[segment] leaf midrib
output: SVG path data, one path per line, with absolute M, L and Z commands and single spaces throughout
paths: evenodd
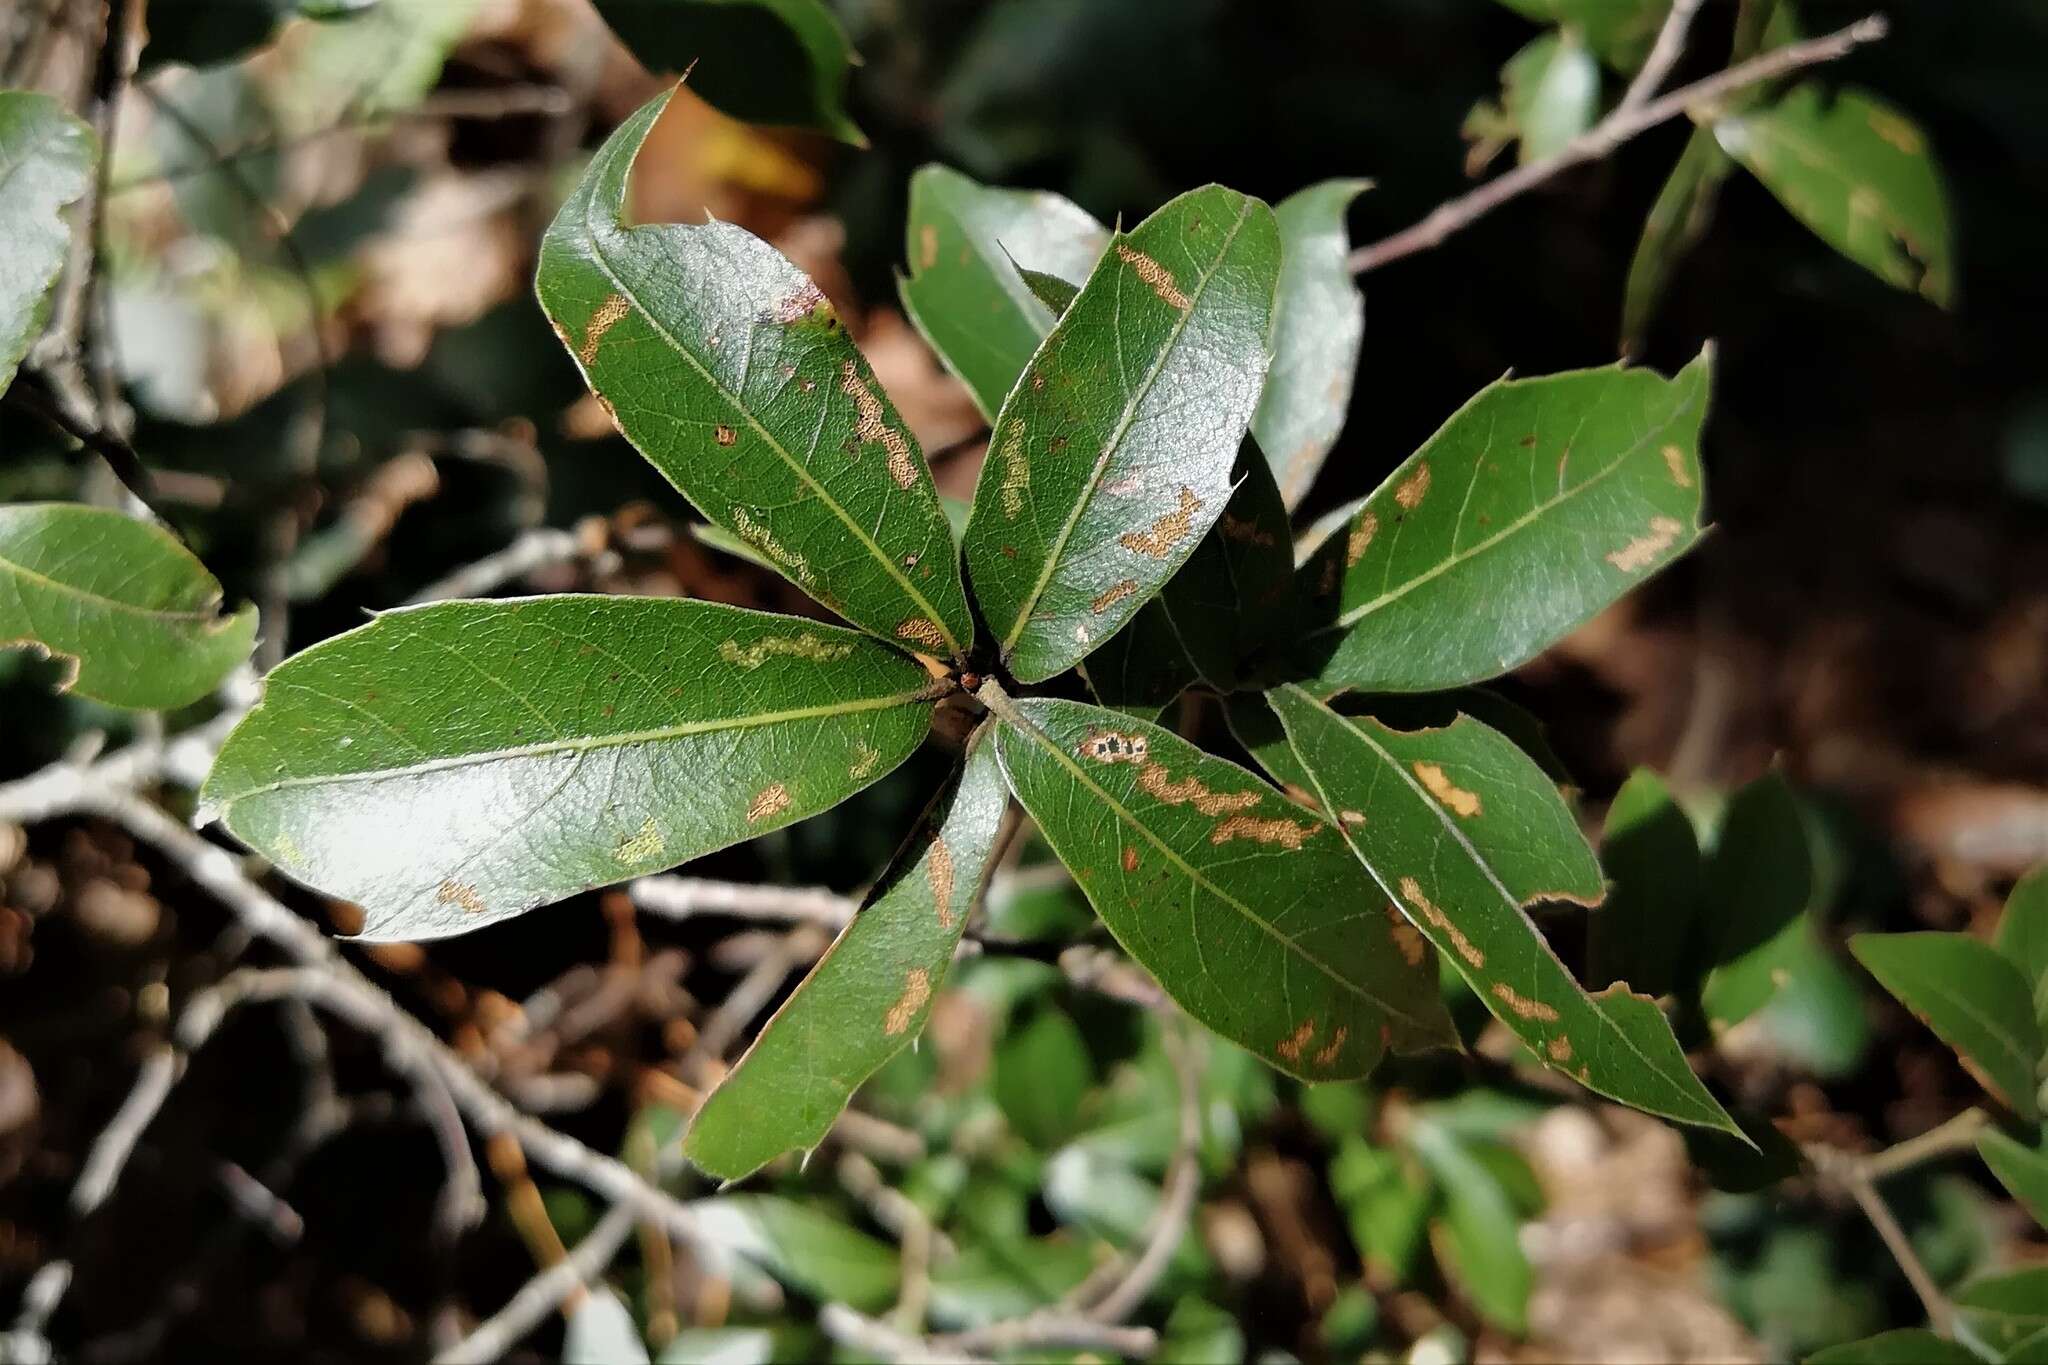
M 1520 918 L 1540 952 L 1548 953 L 1568 981 L 1571 976 L 1521 907 L 1520 903 L 1462 831 L 1454 825 L 1442 808 L 1388 751 L 1349 718 L 1316 701 L 1311 694 L 1297 684 L 1289 683 L 1283 689 L 1327 712 L 1370 749 L 1420 799 L 1498 893 L 1511 913 Z M 1578 990 L 1605 1030 L 1620 1042 L 1633 1057 L 1671 1093 L 1688 1102 L 1686 1113 L 1700 1113 L 1699 1104 L 1638 1049 L 1629 1035 L 1614 1022 L 1591 994 Z M 1400 901 L 1355 843 L 1351 831 L 1339 825 L 1339 831 L 1348 846 L 1395 904 Z M 1315 766 L 1304 762 L 1303 766 L 1325 807 L 1332 805 Z
M 120 601 L 50 577 L 6 557 L 0 555 L 0 569 L 33 583 L 56 594 L 73 598 L 101 608 L 151 620 L 173 623 L 192 623 L 203 627 L 212 625 L 217 619 L 223 622 L 233 621 L 234 616 L 217 616 L 218 601 L 200 609 L 153 608 Z
M 1216 885 L 1153 832 L 1144 822 L 1091 778 L 1088 773 L 1028 717 L 1018 712 L 1010 728 L 1023 734 L 1050 755 L 1122 821 L 1132 827 L 1197 886 L 1242 915 L 1286 949 L 1346 991 L 1391 1016 L 1423 1028 L 1425 1021 L 1404 1011 L 1343 977 L 1245 904 Z
M 1254 200 L 1242 199 L 1239 215 L 1189 297 L 1188 307 L 1181 311 L 1148 373 L 1128 398 L 1118 422 L 1097 459 L 1089 477 L 1050 550 L 1035 584 L 1018 605 L 1016 618 L 1002 645 L 1003 656 L 1008 657 L 1030 624 L 1037 605 L 1058 568 L 1066 547 L 1100 486 L 1103 477 L 1134 422 L 1139 408 L 1178 346 L 1211 281 L 1220 270 L 1240 230 L 1251 214 Z M 1121 265 L 1107 265 L 1117 240 L 1131 240 L 1120 235 L 1113 236 L 1102 258 L 1107 268 L 1120 271 Z M 991 432 L 991 449 L 996 437 Z
M 665 726 L 607 735 L 565 737 L 547 741 L 358 772 L 321 774 L 282 778 L 240 791 L 222 801 L 223 808 L 231 808 L 236 802 L 292 788 L 380 781 L 512 760 L 543 757 L 559 753 L 583 753 L 655 743 L 707 733 L 746 729 L 831 716 L 856 714 L 916 703 L 926 696 L 927 688 L 872 698 Z
M 1618 455 L 1614 461 L 1576 485 L 1533 506 L 1528 512 L 1503 525 L 1499 530 L 1461 551 L 1455 551 L 1398 587 L 1340 614 L 1333 622 L 1310 631 L 1311 636 L 1346 629 L 1425 584 L 1476 557 L 1523 530 L 1543 516 L 1594 487 L 1635 458 L 1683 416 L 1693 400 L 1690 393 L 1643 436 Z M 1371 510 L 1380 492 L 1393 484 L 1407 466 L 1405 461 L 1358 511 Z M 1345 524 L 1346 530 L 1358 514 L 1354 514 Z M 1333 531 L 1328 542 L 1335 542 L 1338 534 Z
M 726 387 L 654 314 L 614 268 L 603 247 L 604 224 L 592 225 L 590 212 L 598 199 L 593 187 L 584 216 L 584 228 L 591 247 L 591 257 L 615 289 L 628 300 L 656 333 L 701 376 L 831 512 L 942 634 L 949 653 L 959 655 L 963 648 L 944 617 L 844 507 L 731 390 Z M 623 235 L 644 231 L 659 232 L 664 226 L 689 231 L 687 225 L 672 224 L 630 228 L 618 221 L 607 229 Z
M 1964 996 L 1951 993 L 1935 975 L 1922 975 L 1917 978 L 1916 987 L 1948 1004 L 1980 1029 L 2003 1050 L 2008 1053 L 2008 1060 L 2020 1075 L 2030 1080 L 2034 1077 L 2039 1060 L 2029 1056 L 2019 1040 L 2011 1035 L 1996 1021 L 1978 1011 Z M 2006 1097 L 2017 1111 L 2028 1102 L 2028 1094 Z M 1891 965 L 1891 975 L 1902 978 L 1911 975 L 1910 969 L 1904 973 L 1898 972 L 1896 963 Z

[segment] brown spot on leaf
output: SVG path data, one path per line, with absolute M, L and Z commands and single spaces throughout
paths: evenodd
M 730 638 L 720 643 L 719 652 L 722 660 L 744 671 L 753 671 L 772 657 L 785 657 L 820 663 L 837 661 L 850 655 L 855 648 L 851 642 L 826 640 L 807 630 L 796 636 L 773 636 L 760 638 L 743 646 L 735 639 Z
M 1673 483 L 1680 488 L 1693 488 L 1693 480 L 1687 468 L 1683 450 L 1675 444 L 1667 444 L 1662 449 L 1662 455 Z
M 1681 523 L 1669 516 L 1658 516 L 1651 519 L 1649 533 L 1631 540 L 1628 545 L 1607 555 L 1606 559 L 1617 568 L 1625 572 L 1638 572 L 1648 567 L 1673 544 L 1683 529 Z
M 1476 793 L 1457 787 L 1437 764 L 1415 760 L 1411 765 L 1416 775 L 1433 797 L 1460 817 L 1470 819 L 1482 813 L 1482 800 Z
M 1137 585 L 1134 580 L 1126 579 L 1117 582 L 1096 596 L 1091 603 L 1092 614 L 1100 615 L 1116 604 L 1136 591 Z
M 1367 818 L 1361 811 L 1346 809 L 1339 812 L 1339 819 L 1344 825 L 1352 827 L 1361 826 L 1367 823 Z
M 931 992 L 929 972 L 921 967 L 914 967 L 906 974 L 904 992 L 885 1014 L 884 1022 L 885 1034 L 892 1037 L 903 1034 L 930 998 Z
M 1291 851 L 1297 850 L 1322 827 L 1318 824 L 1301 824 L 1285 818 L 1275 817 L 1269 818 L 1238 814 L 1225 819 L 1212 830 L 1209 843 L 1218 846 L 1243 837 L 1262 843 L 1280 845 Z
M 1466 936 L 1456 924 L 1427 898 L 1416 879 L 1404 876 L 1400 882 L 1401 894 L 1424 918 L 1450 941 L 1455 951 L 1474 969 L 1483 968 L 1486 956 Z
M 1521 995 L 1505 982 L 1497 982 L 1491 987 L 1492 994 L 1520 1019 L 1544 1022 L 1555 1022 L 1559 1017 L 1558 1012 L 1550 1005 Z
M 1220 524 L 1222 534 L 1226 540 L 1258 547 L 1272 547 L 1275 543 L 1274 535 L 1251 518 L 1236 518 L 1226 510 L 1221 517 Z
M 1141 763 L 1146 759 L 1149 747 L 1147 738 L 1140 734 L 1119 732 L 1105 729 L 1092 730 L 1082 741 L 1076 750 L 1080 756 L 1102 764 Z
M 1166 303 L 1177 310 L 1186 311 L 1191 307 L 1191 300 L 1178 288 L 1172 273 L 1149 256 L 1125 243 L 1117 243 L 1117 255 Z
M 1370 510 L 1363 510 L 1353 524 L 1346 542 L 1345 567 L 1355 566 L 1367 551 L 1378 529 L 1377 515 Z
M 1204 505 L 1189 487 L 1182 485 L 1178 491 L 1178 505 L 1175 511 L 1162 515 L 1144 532 L 1126 532 L 1119 536 L 1119 543 L 1132 551 L 1154 558 L 1166 558 L 1191 529 L 1193 517 Z
M 1126 873 L 1135 872 L 1139 866 L 1139 856 L 1135 847 L 1127 845 L 1122 849 L 1121 862 L 1123 869 Z
M 938 258 L 939 246 L 938 234 L 935 224 L 923 224 L 919 231 L 921 269 L 930 269 L 935 265 Z
M 1402 916 L 1396 907 L 1390 903 L 1384 908 L 1391 926 L 1391 935 L 1404 960 L 1412 967 L 1420 967 L 1426 955 L 1426 944 L 1420 932 Z
M 1024 497 L 1030 486 L 1030 470 L 1028 456 L 1024 446 L 1025 424 L 1019 421 L 1006 434 L 1002 455 L 1004 462 L 1002 482 L 999 486 L 1004 513 L 1007 519 L 1014 520 L 1023 511 Z
M 438 885 L 435 899 L 438 904 L 458 906 L 465 914 L 477 915 L 487 912 L 487 906 L 474 884 L 445 880 Z
M 736 442 L 737 434 L 733 428 L 724 424 L 717 424 L 714 430 L 714 438 L 717 444 L 722 447 L 732 447 Z
M 1158 763 L 1147 763 L 1139 772 L 1138 785 L 1161 803 L 1174 806 L 1192 803 L 1201 814 L 1212 818 L 1241 811 L 1256 805 L 1260 799 L 1258 792 L 1215 793 L 1197 776 L 1191 774 L 1176 783 Z
M 857 743 L 855 760 L 848 770 L 849 777 L 857 781 L 865 779 L 874 771 L 882 756 L 879 749 L 864 741 Z
M 754 520 L 745 508 L 735 505 L 731 510 L 735 534 L 806 586 L 812 583 L 813 577 L 805 556 L 788 550 L 766 526 Z
M 1275 1046 L 1276 1054 L 1289 1061 L 1298 1061 L 1303 1051 L 1315 1035 L 1316 1025 L 1313 1016 L 1303 1021 L 1291 1037 L 1280 1041 Z
M 895 637 L 936 650 L 945 648 L 945 636 L 936 624 L 924 617 L 912 617 L 899 624 L 894 631 Z
M 1413 472 L 1396 487 L 1394 496 L 1397 503 L 1405 510 L 1411 511 L 1420 505 L 1429 490 L 1431 479 L 1430 467 L 1426 460 L 1418 463 Z
M 1348 1027 L 1339 1025 L 1329 1043 L 1315 1054 L 1314 1059 L 1315 1064 L 1326 1068 L 1335 1062 L 1348 1036 Z
M 890 477 L 902 490 L 912 487 L 917 478 L 917 463 L 911 454 L 906 434 L 885 422 L 882 402 L 862 376 L 858 362 L 849 359 L 842 367 L 841 388 L 853 399 L 856 410 L 856 435 L 862 443 L 884 445 Z
M 657 827 L 653 817 L 649 816 L 635 833 L 621 836 L 614 849 L 614 858 L 622 864 L 636 865 L 648 862 L 660 856 L 665 851 L 665 839 Z
M 1529 433 L 1520 438 L 1519 445 L 1524 448 L 1532 448 L 1537 444 L 1538 438 L 1535 433 Z
M 1923 150 L 1923 142 L 1917 130 L 1904 120 L 1884 110 L 1872 108 L 1868 115 L 1869 127 L 1882 139 L 1906 155 L 1917 155 Z
M 791 807 L 792 799 L 785 784 L 778 782 L 766 787 L 753 798 L 746 811 L 746 817 L 749 823 L 757 823 L 781 813 Z
M 605 334 L 628 314 L 630 306 L 623 296 L 615 293 L 608 296 L 589 319 L 582 344 L 577 351 L 579 360 L 587 367 L 595 361 L 600 343 Z
M 1552 1061 L 1561 1064 L 1569 1061 L 1574 1053 L 1570 1037 L 1561 1034 L 1546 1043 L 1546 1052 Z
M 828 323 L 836 321 L 830 302 L 815 282 L 806 279 L 799 287 L 778 301 L 768 317 L 777 324 L 790 325 L 814 319 Z
M 941 837 L 934 836 L 928 848 L 926 862 L 927 874 L 935 909 L 942 929 L 950 929 L 954 921 L 952 905 L 955 882 L 955 865 L 950 849 Z

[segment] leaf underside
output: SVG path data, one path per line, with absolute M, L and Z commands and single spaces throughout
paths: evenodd
M 64 266 L 72 234 L 60 211 L 86 193 L 97 153 L 97 140 L 89 127 L 66 111 L 60 101 L 38 92 L 0 90 L 0 242 L 7 244 L 0 254 L 0 393 L 10 386 L 17 368 L 49 318 L 49 294 Z
M 1251 428 L 1268 461 L 1287 509 L 1300 506 L 1344 424 L 1357 371 L 1365 320 L 1365 300 L 1346 262 L 1350 244 L 1344 216 L 1352 201 L 1371 185 L 1368 180 L 1330 180 L 1302 189 L 1274 206 L 1283 248 L 1274 326 L 1273 359 Z

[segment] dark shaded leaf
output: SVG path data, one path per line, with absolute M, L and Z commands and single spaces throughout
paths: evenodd
M 570 595 L 509 601 L 453 602 L 401 610 L 298 654 L 270 674 L 263 701 L 228 738 L 201 796 L 236 835 L 296 877 L 365 906 L 365 938 L 422 939 L 461 933 L 586 889 L 675 864 L 823 811 L 888 773 L 920 744 L 930 726 L 930 678 L 907 657 L 847 629 L 704 602 Z
M 1857 934 L 1850 939 L 1850 950 L 1884 987 L 1955 1051 L 1976 1079 L 2024 1120 L 2031 1122 L 2038 1116 L 2036 1094 L 2043 1039 L 2029 990 L 2012 963 L 1991 946 L 1959 933 Z
M 1297 507 L 1307 493 L 1344 424 L 1354 384 L 1364 329 L 1365 302 L 1346 261 L 1351 246 L 1345 220 L 1350 203 L 1372 183 L 1361 178 L 1324 181 L 1295 193 L 1274 207 L 1283 249 L 1273 332 L 1273 361 L 1251 426 L 1288 510 Z
M 1302 569 L 1302 595 L 1315 622 L 1302 657 L 1317 673 L 1317 690 L 1431 691 L 1493 677 L 1523 663 L 1689 548 L 1699 533 L 1701 482 L 1698 447 L 1711 363 L 1705 352 L 1669 382 L 1648 371 L 1612 367 L 1492 384 L 1461 409 L 1372 495 L 1341 534 L 1332 535 Z
M 1213 185 L 1175 198 L 1129 234 L 1115 237 L 1076 299 L 1046 338 L 995 424 L 963 545 L 976 591 L 1005 663 L 1022 682 L 1041 681 L 1072 666 L 1120 628 L 1190 555 L 1229 499 L 1229 474 L 1256 403 L 1265 366 L 1280 259 L 1278 229 L 1270 209 L 1257 201 Z
M 1996 947 L 2018 967 L 2031 989 L 2037 1020 L 2048 1036 L 2048 864 L 2020 879 L 2008 897 L 1998 927 L 1995 940 Z
M 1340 812 L 1337 828 L 1393 905 L 1438 946 L 1491 1011 L 1543 1061 L 1599 1093 L 1664 1117 L 1734 1132 L 1734 1125 L 1695 1077 L 1656 1004 L 1620 989 L 1588 997 L 1537 931 L 1522 907 L 1538 899 L 1596 900 L 1602 888 L 1597 864 L 1548 779 L 1505 738 L 1466 718 L 1443 730 L 1404 735 L 1367 718 L 1342 717 L 1291 684 L 1267 694 L 1323 807 Z M 1498 822 L 1503 829 L 1482 848 L 1466 831 Z
M 1701 890 L 1701 859 L 1694 828 L 1657 773 L 1640 767 L 1631 774 L 1609 807 L 1601 848 L 1602 861 L 1611 880 L 1608 899 L 1588 923 L 1588 977 L 1597 981 L 1625 981 L 1634 989 L 1654 997 L 1672 993 L 1686 986 L 1685 949 L 1694 932 Z
M 54 503 L 0 506 L 0 648 L 23 645 L 64 661 L 70 671 L 62 687 L 111 705 L 140 709 L 170 709 L 204 698 L 251 650 L 258 623 L 253 604 L 223 617 L 221 585 L 181 543 L 161 528 L 109 509 Z
M 1289 803 L 1245 770 L 1207 755 L 1168 731 L 1090 705 L 1038 699 L 1007 704 L 997 747 L 1014 791 L 1123 947 L 1196 1019 L 1289 1074 L 1317 1080 L 1363 1076 L 1389 1044 L 1406 1048 L 1454 1044 L 1424 943 L 1397 931 L 1380 897 L 1326 823 Z
M 1923 1329 L 1898 1329 L 1861 1340 L 1823 1349 L 1805 1357 L 1805 1365 L 1980 1365 L 1976 1356 L 1963 1346 Z
M 48 321 L 50 293 L 65 263 L 73 234 L 61 211 L 80 198 L 89 186 L 98 150 L 94 132 L 49 95 L 19 90 L 0 90 L 0 240 L 7 244 L 0 254 L 0 393 L 10 387 L 18 366 Z
M 920 450 L 820 290 L 774 249 L 735 225 L 627 225 L 622 218 L 629 167 L 668 94 L 644 106 L 606 141 L 542 241 L 537 288 L 542 304 L 595 392 L 610 405 L 625 435 L 703 514 L 763 553 L 784 576 L 857 625 L 930 655 L 961 654 L 973 637 L 952 536 Z
M 1718 191 L 1734 164 L 1715 140 L 1710 128 L 1696 127 L 1645 219 L 1643 231 L 1632 257 L 1625 287 L 1620 344 L 1621 354 L 1631 357 L 1641 352 L 1651 320 L 1676 268 L 1704 234 L 1710 222 Z
M 1740 789 L 1730 800 L 1706 866 L 1703 900 L 1707 962 L 1712 967 L 1702 992 L 1702 1005 L 1715 1029 L 1733 1027 L 1770 1002 L 1783 984 L 1784 959 L 1810 938 L 1812 928 L 1806 915 L 1816 896 L 1812 846 L 1798 799 L 1780 773 L 1774 770 Z
M 1620 72 L 1634 72 L 1643 62 L 1669 8 L 1669 0 L 1499 0 L 1505 6 L 1533 20 L 1556 26 L 1569 25 L 1582 34 L 1601 60 Z
M 685 1140 L 685 1155 L 703 1170 L 729 1181 L 748 1175 L 784 1152 L 816 1147 L 863 1081 L 920 1034 L 985 880 L 1008 792 L 995 756 L 992 736 L 982 732 L 972 743 L 966 765 L 951 788 L 934 802 L 876 890 L 698 1111 Z

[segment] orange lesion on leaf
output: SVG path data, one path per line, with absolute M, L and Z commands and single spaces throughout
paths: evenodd
M 893 1037 L 904 1033 L 931 997 L 930 974 L 924 967 L 914 967 L 908 971 L 903 992 L 897 1001 L 889 1007 L 884 1018 L 885 1035 Z
M 1420 505 L 1429 490 L 1431 482 L 1431 466 L 1425 461 L 1418 462 L 1413 472 L 1396 487 L 1394 494 L 1397 504 L 1406 511 L 1412 511 Z
M 792 805 L 792 798 L 785 784 L 778 782 L 766 787 L 756 794 L 747 807 L 746 816 L 749 823 L 759 823 L 785 811 Z
M 1687 489 L 1693 487 L 1694 481 L 1688 469 L 1684 451 L 1677 444 L 1666 444 L 1661 453 L 1672 481 L 1678 488 Z
M 1469 819 L 1482 814 L 1482 800 L 1476 793 L 1457 787 L 1449 778 L 1440 765 L 1418 760 L 1410 765 L 1432 797 L 1461 817 Z
M 1317 1066 L 1328 1067 L 1336 1061 L 1341 1050 L 1348 1037 L 1348 1027 L 1339 1025 L 1329 1043 L 1316 1053 L 1313 1060 Z
M 1136 581 L 1129 579 L 1124 579 L 1115 583 L 1091 600 L 1091 612 L 1096 615 L 1101 615 L 1119 602 L 1135 593 L 1137 589 Z
M 805 556 L 787 549 L 767 526 L 755 520 L 744 507 L 735 505 L 731 510 L 734 533 L 780 568 L 807 586 L 812 584 L 814 577 Z
M 472 884 L 444 879 L 438 886 L 435 899 L 437 904 L 454 905 L 467 914 L 474 915 L 486 913 L 488 908 L 478 889 Z
M 849 360 L 842 365 L 841 387 L 854 401 L 856 412 L 856 436 L 863 444 L 881 444 L 885 449 L 890 477 L 901 489 L 909 489 L 917 480 L 917 463 L 911 453 L 907 437 L 903 431 L 886 423 L 881 400 L 863 376 L 857 361 Z
M 790 325 L 810 320 L 832 323 L 837 320 L 829 300 L 813 280 L 805 279 L 802 284 L 779 300 L 769 316 L 776 323 Z
M 1262 817 L 1237 813 L 1225 819 L 1212 830 L 1209 842 L 1215 847 L 1242 838 L 1283 847 L 1290 851 L 1296 851 L 1324 826 L 1314 823 L 1301 823 L 1281 817 Z
M 1316 1031 L 1316 1022 L 1313 1015 L 1301 1022 L 1291 1037 L 1279 1041 L 1275 1046 L 1276 1054 L 1289 1062 L 1298 1062 L 1304 1050 L 1313 1039 Z
M 935 265 L 939 255 L 939 239 L 936 225 L 927 223 L 921 226 L 919 232 L 920 254 L 920 269 L 930 269 Z
M 1570 1038 L 1564 1035 L 1559 1035 L 1546 1043 L 1546 1053 L 1553 1062 L 1560 1064 L 1568 1062 L 1573 1054 L 1573 1047 Z
M 955 887 L 955 866 L 951 851 L 943 838 L 935 835 L 928 848 L 926 858 L 927 876 L 936 912 L 942 929 L 951 929 L 954 919 L 952 904 Z
M 1235 517 L 1226 510 L 1220 519 L 1220 528 L 1225 540 L 1257 547 L 1271 547 L 1276 543 L 1273 534 L 1253 519 Z
M 1339 812 L 1339 819 L 1342 824 L 1348 827 L 1355 827 L 1362 826 L 1367 823 L 1367 818 L 1362 812 L 1351 809 L 1346 809 Z
M 1147 530 L 1126 532 L 1119 536 L 1119 543 L 1134 552 L 1154 558 L 1166 558 L 1190 532 L 1194 517 L 1205 504 L 1190 488 L 1184 485 L 1178 489 L 1176 509 L 1157 518 Z
M 1178 310 L 1186 311 L 1192 306 L 1189 297 L 1179 289 L 1172 273 L 1150 256 L 1126 243 L 1119 242 L 1116 248 L 1119 258 L 1131 267 L 1141 280 L 1150 287 L 1161 300 Z
M 1160 763 L 1147 763 L 1140 771 L 1137 784 L 1150 795 L 1164 804 L 1172 806 L 1191 804 L 1202 814 L 1213 818 L 1245 810 L 1258 804 L 1260 797 L 1256 791 L 1221 793 L 1212 791 L 1200 777 L 1192 774 L 1176 782 Z
M 896 637 L 934 650 L 944 648 L 946 639 L 937 625 L 925 617 L 911 617 L 900 623 L 894 630 Z
M 1410 967 L 1419 967 L 1426 957 L 1426 945 L 1422 935 L 1399 911 L 1392 903 L 1385 905 L 1385 911 L 1391 927 L 1391 935 L 1397 948 Z
M 1683 530 L 1682 524 L 1672 517 L 1659 515 L 1651 519 L 1648 534 L 1634 538 L 1624 548 L 1607 554 L 1606 559 L 1622 572 L 1638 572 L 1648 567 L 1674 543 Z
M 714 429 L 714 437 L 716 444 L 722 447 L 732 447 L 737 441 L 737 432 L 730 426 L 722 423 L 716 425 Z
M 1126 873 L 1133 873 L 1138 869 L 1140 862 L 1138 852 L 1134 846 L 1127 845 L 1122 849 L 1121 860 L 1121 866 Z
M 1505 982 L 1497 982 L 1491 988 L 1491 994 L 1520 1019 L 1541 1022 L 1555 1022 L 1559 1017 L 1557 1010 L 1546 1003 L 1521 995 Z
M 1108 764 L 1145 762 L 1150 744 L 1147 737 L 1141 734 L 1102 729 L 1096 729 L 1089 732 L 1077 747 L 1078 755 L 1095 762 Z
M 850 642 L 826 640 L 807 630 L 795 636 L 770 636 L 760 638 L 743 645 L 736 639 L 728 638 L 719 645 L 720 658 L 726 663 L 747 671 L 754 671 L 772 657 L 783 657 L 819 663 L 835 662 L 851 654 L 855 646 Z
M 1362 511 L 1352 525 L 1346 542 L 1345 567 L 1355 566 L 1367 551 L 1378 530 L 1378 518 L 1370 509 Z
M 1030 486 L 1030 468 L 1028 455 L 1024 446 L 1025 424 L 1019 420 L 1008 430 L 1003 447 L 1003 477 L 999 487 L 1005 517 L 1013 521 L 1023 510 L 1024 498 Z
M 1923 149 L 1923 142 L 1917 130 L 1904 120 L 1884 110 L 1873 108 L 1868 112 L 1868 124 L 1876 135 L 1906 155 L 1918 155 Z
M 587 324 L 583 341 L 577 352 L 579 360 L 587 367 L 595 362 L 602 339 L 607 332 L 627 316 L 631 306 L 623 295 L 615 293 L 608 296 L 592 314 Z
M 1443 911 L 1429 900 L 1416 879 L 1411 876 L 1400 879 L 1399 888 L 1404 899 L 1451 942 L 1453 948 L 1468 965 L 1475 969 L 1483 968 L 1486 960 L 1484 954 Z

